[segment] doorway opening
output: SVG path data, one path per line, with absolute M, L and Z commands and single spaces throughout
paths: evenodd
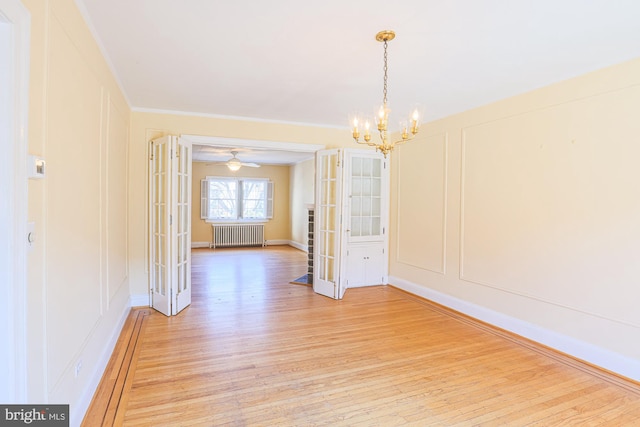
M 275 218 L 264 221 L 265 239 L 269 249 L 287 245 L 307 253 L 310 248 L 308 216 L 308 206 L 314 204 L 315 152 L 324 149 L 324 145 L 258 140 L 248 140 L 237 138 L 226 138 L 195 135 L 180 135 L 193 143 L 193 160 L 194 188 L 206 177 L 246 179 L 268 179 L 274 184 L 276 203 Z M 197 199 L 194 193 L 193 204 L 193 239 L 194 256 L 198 248 L 207 248 L 211 246 L 213 234 L 212 222 L 202 218 L 198 213 L 203 201 Z M 237 158 L 250 165 L 233 172 L 227 167 L 231 158 Z M 287 278 L 287 283 L 294 282 L 308 270 L 308 265 L 294 272 L 293 276 Z M 281 203 L 279 197 L 288 193 L 288 202 L 285 209 Z M 280 222 L 289 217 L 286 233 Z M 223 254 L 229 251 L 216 250 L 215 254 Z M 309 255 L 304 254 L 308 264 Z M 254 266 L 248 266 L 249 271 Z

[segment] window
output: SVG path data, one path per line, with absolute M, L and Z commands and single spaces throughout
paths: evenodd
M 236 220 L 264 220 L 273 217 L 273 183 L 267 179 L 212 177 L 206 177 L 201 183 L 201 218 L 213 221 Z

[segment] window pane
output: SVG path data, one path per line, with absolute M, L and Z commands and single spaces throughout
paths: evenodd
M 237 218 L 237 182 L 233 180 L 209 180 L 209 218 L 216 219 L 233 219 Z
M 261 219 L 266 218 L 267 181 L 247 180 L 242 183 L 243 187 L 242 214 L 243 218 Z

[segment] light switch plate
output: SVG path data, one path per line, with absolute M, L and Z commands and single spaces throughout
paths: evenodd
M 28 155 L 28 173 L 30 179 L 41 179 L 45 177 L 45 168 L 46 164 L 45 160 L 41 157 L 36 156 L 32 155 Z

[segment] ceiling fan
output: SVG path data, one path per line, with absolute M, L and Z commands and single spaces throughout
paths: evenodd
M 239 170 L 241 166 L 252 167 L 260 167 L 260 165 L 255 163 L 249 163 L 241 162 L 236 156 L 238 152 L 236 151 L 231 151 L 231 153 L 233 157 L 229 160 L 226 163 L 227 167 L 232 171 L 236 171 Z

